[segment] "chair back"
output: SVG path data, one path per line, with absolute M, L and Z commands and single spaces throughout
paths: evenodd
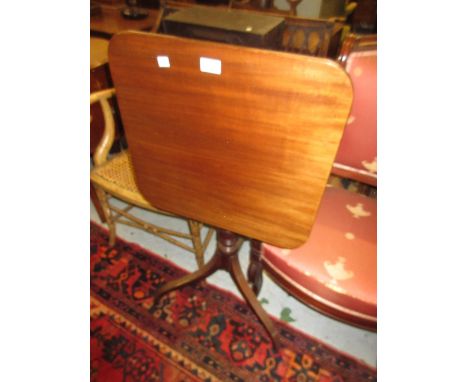
M 328 20 L 291 17 L 287 17 L 282 37 L 281 46 L 284 51 L 302 54 L 324 57 L 328 56 L 330 47 L 331 40 L 336 32 L 337 23 Z
M 108 48 L 109 42 L 104 39 L 90 37 L 90 91 L 91 93 L 112 87 L 108 65 Z M 90 109 L 91 116 L 90 131 L 90 152 L 93 154 L 102 136 L 104 129 L 104 116 L 100 107 L 98 104 L 91 104 Z
M 377 43 L 376 36 L 370 36 L 358 37 L 352 34 L 343 44 L 338 60 L 343 66 L 351 77 L 354 93 L 354 99 L 350 115 L 343 136 L 333 168 L 333 174 L 359 181 L 373 186 L 377 186 Z
M 313 224 L 350 109 L 352 100 L 352 87 L 348 76 L 336 62 L 326 59 L 175 37 L 137 32 L 126 32 L 114 36 L 110 43 L 109 62 L 124 125 L 137 184 L 144 197 L 155 207 L 252 238 L 286 248 L 295 248 L 306 241 Z

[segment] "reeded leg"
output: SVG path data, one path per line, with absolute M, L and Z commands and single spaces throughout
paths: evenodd
M 279 351 L 280 342 L 278 333 L 273 323 L 268 315 L 261 305 L 258 301 L 255 295 L 242 274 L 238 258 L 237 256 L 232 256 L 230 259 L 231 268 L 230 273 L 234 281 L 238 288 L 241 292 L 244 298 L 251 308 L 255 313 L 260 321 L 266 329 L 271 338 L 275 348 Z
M 254 293 L 258 296 L 262 286 L 263 277 L 262 276 L 263 266 L 260 259 L 261 257 L 261 242 L 252 238 L 250 241 L 250 261 L 247 274 L 248 280 Z
M 201 239 L 201 224 L 198 222 L 192 220 L 188 220 L 188 224 L 189 228 L 192 238 L 192 242 L 194 249 L 197 263 L 199 268 L 201 268 L 204 264 L 204 254 L 203 247 Z
M 160 287 L 157 291 L 154 297 L 154 301 L 152 306 L 149 310 L 150 313 L 153 313 L 156 309 L 157 303 L 159 299 L 162 295 L 167 293 L 171 291 L 210 276 L 212 274 L 220 267 L 220 257 L 215 253 L 211 260 L 205 265 L 193 273 L 187 275 L 172 281 L 168 282 Z
M 108 226 L 109 230 L 109 244 L 112 248 L 115 244 L 116 238 L 116 227 L 114 222 L 111 217 L 111 212 L 107 198 L 106 194 L 103 190 L 98 187 L 96 187 L 96 193 L 103 210 L 106 222 Z

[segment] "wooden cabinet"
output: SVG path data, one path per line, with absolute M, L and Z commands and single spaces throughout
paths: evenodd
M 213 7 L 191 7 L 174 12 L 163 19 L 165 33 L 169 34 L 193 38 L 227 43 L 237 45 L 275 49 L 280 48 L 281 38 L 285 24 L 284 18 L 270 15 L 248 12 L 249 11 L 217 9 Z

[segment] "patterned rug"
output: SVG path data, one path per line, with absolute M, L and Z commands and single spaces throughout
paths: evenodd
M 108 246 L 107 231 L 91 222 L 91 382 L 220 381 L 224 382 L 259 381 L 333 382 L 354 381 L 377 381 L 376 371 L 275 319 L 283 347 L 276 353 L 271 346 L 267 334 L 248 306 L 234 295 L 203 282 L 172 292 L 161 298 L 154 313 L 148 313 L 154 302 L 152 296 L 155 290 L 166 281 L 182 276 L 187 272 L 168 261 L 138 246 L 119 239 L 113 249 Z

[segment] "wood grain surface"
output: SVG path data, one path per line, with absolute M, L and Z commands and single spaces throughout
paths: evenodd
M 102 65 L 106 64 L 108 61 L 108 49 L 109 41 L 105 39 L 90 37 L 90 68 L 93 69 Z
M 155 24 L 160 11 L 152 9 L 148 10 L 149 14 L 147 18 L 139 20 L 133 20 L 124 18 L 120 13 L 125 6 L 123 5 L 107 5 L 101 4 L 101 13 L 98 15 L 90 17 L 90 29 L 91 33 L 95 33 L 109 37 L 116 33 L 127 30 L 150 30 Z
M 292 248 L 299 246 L 308 238 L 352 103 L 352 90 L 349 78 L 337 63 L 326 59 L 139 32 L 124 32 L 114 36 L 110 43 L 109 62 L 139 189 L 148 201 L 156 207 L 278 246 Z M 199 57 L 219 59 L 222 63 L 221 75 L 200 72 Z M 171 68 L 159 68 L 156 62 L 157 55 L 169 57 Z

